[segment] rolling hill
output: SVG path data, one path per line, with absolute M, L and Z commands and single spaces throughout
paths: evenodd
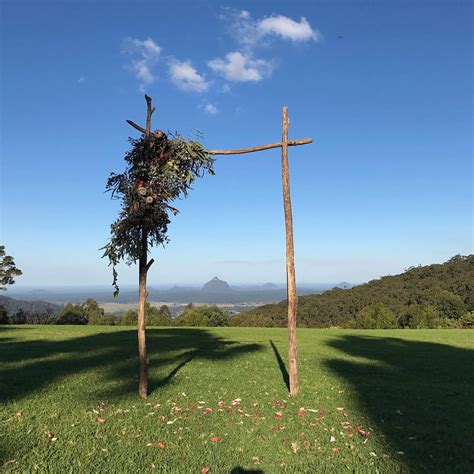
M 445 291 L 458 295 L 464 303 L 467 311 L 474 311 L 474 255 L 464 256 L 459 255 L 442 264 L 436 264 L 425 266 L 411 267 L 401 274 L 392 276 L 386 276 L 349 289 L 334 288 L 321 294 L 303 296 L 299 297 L 298 312 L 298 324 L 302 327 L 327 327 L 344 325 L 353 320 L 359 311 L 369 305 L 376 303 L 382 303 L 399 316 L 411 305 L 426 305 L 435 304 L 440 294 Z M 263 305 L 251 311 L 238 315 L 240 326 L 251 326 L 284 327 L 287 323 L 287 302 L 285 300 L 275 304 Z

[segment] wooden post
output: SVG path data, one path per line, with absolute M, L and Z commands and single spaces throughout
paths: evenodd
M 291 205 L 289 175 L 288 150 L 288 108 L 284 106 L 283 111 L 282 138 L 282 174 L 286 237 L 286 259 L 287 281 L 288 317 L 288 349 L 289 369 L 290 395 L 296 395 L 299 389 L 297 359 L 296 319 L 297 313 L 297 296 L 295 278 L 294 253 L 293 230 L 292 212 Z
M 145 305 L 147 294 L 146 286 L 147 278 L 147 265 L 146 261 L 147 257 L 147 239 L 148 237 L 146 229 L 142 228 L 141 254 L 139 260 L 139 296 L 138 319 L 138 342 L 139 364 L 139 396 L 146 399 L 148 391 L 148 366 L 146 346 L 145 319 Z
M 141 233 L 141 245 L 139 263 L 139 291 L 138 324 L 138 342 L 139 364 L 139 387 L 138 391 L 141 398 L 146 398 L 148 391 L 148 363 L 146 347 L 145 316 L 145 304 L 147 296 L 147 291 L 146 287 L 148 270 L 154 260 L 147 263 L 148 251 L 148 231 L 145 226 L 142 226 Z M 151 98 L 145 94 L 147 105 L 147 117 L 145 134 L 149 137 L 151 129 L 151 117 L 154 110 L 151 104 Z

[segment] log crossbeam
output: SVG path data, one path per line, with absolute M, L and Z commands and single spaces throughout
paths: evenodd
M 254 147 L 244 148 L 240 149 L 226 150 L 206 150 L 211 155 L 226 155 L 243 154 L 266 150 L 276 148 L 282 148 L 283 144 L 282 142 L 277 142 L 275 143 L 267 144 Z M 309 138 L 298 140 L 289 140 L 286 142 L 287 146 L 297 146 L 309 144 L 313 143 L 313 139 Z M 146 129 L 138 125 L 130 120 L 126 120 L 127 123 L 137 130 L 146 135 Z

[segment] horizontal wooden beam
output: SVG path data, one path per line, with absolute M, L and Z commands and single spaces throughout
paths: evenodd
M 275 148 L 282 148 L 282 142 L 275 143 L 248 148 L 229 150 L 207 150 L 208 153 L 212 155 L 222 155 L 243 154 Z M 288 146 L 296 146 L 308 144 L 312 143 L 314 139 L 306 138 L 308 139 L 296 140 L 289 140 L 287 143 Z
M 242 154 L 282 147 L 282 142 L 278 142 L 269 144 L 253 147 L 240 149 L 228 150 L 207 150 L 208 153 L 212 155 L 225 155 Z M 287 146 L 297 146 L 309 144 L 313 143 L 313 139 L 307 138 L 308 139 L 294 140 L 290 140 L 287 142 Z M 138 125 L 130 120 L 126 120 L 127 123 L 137 130 L 146 135 L 146 129 Z

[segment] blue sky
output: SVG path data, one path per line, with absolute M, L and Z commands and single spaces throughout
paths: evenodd
M 281 106 L 290 107 L 290 138 L 314 137 L 314 145 L 289 149 L 298 282 L 364 281 L 414 265 L 445 261 L 454 254 L 472 253 L 472 8 L 470 2 L 338 2 L 156 2 L 3 1 L 1 5 L 2 65 L 1 95 L 2 165 L 1 239 L 24 272 L 16 286 L 108 284 L 112 276 L 98 249 L 105 244 L 118 207 L 103 191 L 108 173 L 123 170 L 128 136 L 137 136 L 124 119 L 143 123 L 145 108 L 143 91 L 150 93 L 157 106 L 154 127 L 190 134 L 194 128 L 201 130 L 209 148 L 234 148 L 278 141 L 281 135 Z M 156 262 L 149 274 L 151 284 L 202 282 L 216 275 L 231 282 L 284 282 L 284 234 L 279 151 L 275 150 L 251 155 L 219 157 L 215 176 L 200 180 L 188 200 L 177 203 L 181 212 L 170 225 L 170 245 L 152 251 Z M 136 268 L 122 267 L 120 277 L 122 285 L 136 282 Z

